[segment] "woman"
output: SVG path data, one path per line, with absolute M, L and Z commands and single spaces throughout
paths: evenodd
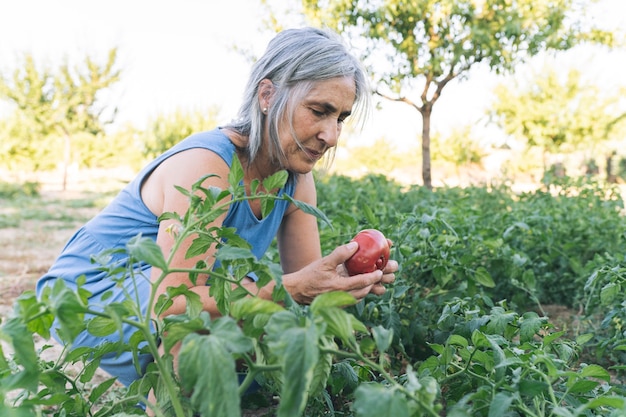
M 245 171 L 244 184 L 249 193 L 252 180 L 261 180 L 280 170 L 288 170 L 289 178 L 284 189 L 277 191 L 312 205 L 317 202 L 312 170 L 320 158 L 335 147 L 344 121 L 354 110 L 363 113 L 369 109 L 369 94 L 366 77 L 358 62 L 348 51 L 335 33 L 312 28 L 281 31 L 270 43 L 265 53 L 254 65 L 237 119 L 232 123 L 212 131 L 192 135 L 153 161 L 99 214 L 76 233 L 48 273 L 38 281 L 38 293 L 58 279 L 63 279 L 74 288 L 78 277 L 86 276 L 84 288 L 93 294 L 89 304 L 97 304 L 103 293 L 112 291 L 115 295 L 102 302 L 122 301 L 127 294 L 140 301 L 145 312 L 150 286 L 148 280 L 125 279 L 126 295 L 107 274 L 94 269 L 89 257 L 108 249 L 123 248 L 130 239 L 138 234 L 154 239 L 168 258 L 175 239 L 167 231 L 174 220 L 156 221 L 161 214 L 167 212 L 186 213 L 189 200 L 174 187 L 189 189 L 201 177 L 211 174 L 202 185 L 228 189 L 227 179 L 233 157 L 240 158 Z M 381 295 L 385 290 L 384 285 L 393 282 L 398 263 L 390 261 L 385 270 L 349 277 L 342 264 L 358 249 L 356 242 L 340 246 L 322 258 L 316 218 L 298 209 L 287 201 L 280 200 L 266 218 L 261 218 L 260 202 L 252 200 L 231 206 L 228 212 L 214 222 L 216 226 L 236 227 L 238 234 L 249 242 L 255 255 L 260 258 L 276 236 L 283 271 L 282 284 L 297 303 L 310 303 L 318 294 L 336 290 L 347 291 L 359 300 L 371 293 Z M 169 287 L 184 284 L 199 295 L 204 309 L 214 316 L 219 314 L 215 300 L 209 296 L 206 285 L 209 276 L 200 277 L 193 284 L 186 273 L 170 273 L 159 286 L 157 292 L 162 293 Z M 138 378 L 131 353 L 127 352 L 102 359 L 101 367 L 127 386 Z M 204 254 L 186 259 L 185 254 L 192 241 L 188 239 L 174 254 L 172 265 L 181 268 L 193 268 L 199 260 L 212 260 L 213 248 Z M 94 346 L 106 340 L 116 341 L 117 333 L 107 338 L 98 338 L 83 332 L 73 345 Z M 245 278 L 244 286 L 261 297 L 271 299 L 274 282 L 258 290 L 252 278 Z M 135 266 L 135 274 L 143 274 L 156 281 L 162 272 L 143 263 Z M 185 313 L 185 297 L 178 297 L 163 315 Z M 151 358 L 146 355 L 138 359 L 143 370 Z M 125 263 L 124 255 L 119 254 L 111 261 Z M 124 337 L 132 334 L 130 327 Z

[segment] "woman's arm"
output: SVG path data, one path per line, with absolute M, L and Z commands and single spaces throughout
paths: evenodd
M 349 276 L 343 264 L 358 248 L 357 243 L 351 243 L 337 247 L 328 255 L 322 258 L 317 220 L 314 216 L 293 207 L 287 214 L 284 219 L 278 234 L 279 252 L 284 273 L 283 284 L 287 290 L 296 301 L 305 304 L 309 303 L 319 294 L 331 291 L 345 291 L 351 293 L 355 298 L 360 299 L 370 293 L 381 294 L 385 291 L 383 284 L 393 283 L 398 265 L 396 261 L 390 261 L 383 272 L 379 271 L 353 276 Z M 309 173 L 300 177 L 298 183 L 294 198 L 312 205 L 316 206 L 316 193 L 313 175 Z
M 189 198 L 176 190 L 175 185 L 190 190 L 192 186 L 199 178 L 210 173 L 217 175 L 204 180 L 203 187 L 214 186 L 223 189 L 228 187 L 229 166 L 216 154 L 208 150 L 195 148 L 180 153 L 172 156 L 159 165 L 143 184 L 141 192 L 144 202 L 153 213 L 158 216 L 166 212 L 174 212 L 183 216 L 189 208 Z M 199 275 L 195 284 L 190 281 L 188 273 L 180 272 L 168 274 L 161 282 L 157 290 L 157 294 L 163 294 L 168 287 L 176 287 L 184 284 L 200 296 L 204 309 L 214 316 L 220 315 L 214 299 L 208 295 L 209 287 L 205 286 L 209 275 Z M 189 236 L 178 248 L 172 259 L 170 267 L 183 269 L 194 268 L 199 261 L 205 261 L 209 267 L 214 263 L 215 248 L 211 247 L 206 253 L 186 259 L 186 252 L 196 236 Z M 177 222 L 173 220 L 165 220 L 160 223 L 156 241 L 157 245 L 161 248 L 166 259 L 169 257 L 175 242 L 175 238 L 167 229 Z M 186 301 L 184 297 L 176 297 L 171 307 L 161 314 L 165 315 L 185 313 Z M 162 271 L 153 266 L 151 276 L 153 282 L 160 278 Z M 246 286 L 253 292 L 259 291 L 251 280 L 247 280 Z M 214 221 L 213 226 L 219 227 L 225 218 L 225 214 Z
M 277 239 L 282 269 L 285 274 L 296 272 L 322 257 L 317 219 L 315 216 L 306 213 L 292 205 L 287 211 L 278 232 Z M 316 192 L 313 175 L 309 173 L 299 177 L 294 195 L 295 199 L 316 207 Z

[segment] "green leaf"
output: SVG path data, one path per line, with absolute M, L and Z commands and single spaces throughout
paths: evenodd
M 289 173 L 285 170 L 281 170 L 264 179 L 262 183 L 264 188 L 267 192 L 271 192 L 276 189 L 279 189 L 284 187 L 289 177 Z
M 610 373 L 602 367 L 594 364 L 591 364 L 584 367 L 580 372 L 580 376 L 587 378 L 595 378 L 603 380 L 610 383 Z
M 314 370 L 318 362 L 319 357 L 318 336 L 316 326 L 310 326 L 307 328 L 302 328 L 292 329 L 285 334 L 287 345 L 282 357 L 283 371 L 283 382 L 280 396 L 281 400 L 278 409 L 277 417 L 290 417 L 302 415 L 303 410 L 306 405 L 313 378 Z
M 584 334 L 577 336 L 575 340 L 577 344 L 582 346 L 591 340 L 595 337 L 593 333 L 587 333 L 585 334 Z M 613 349 L 617 349 L 617 347 L 616 347 Z
M 283 197 L 305 213 L 310 214 L 314 216 L 318 219 L 322 221 L 328 226 L 333 229 L 332 223 L 324 213 L 316 207 L 301 201 L 295 199 L 284 193 Z
M 499 417 L 507 415 L 507 413 L 514 398 L 510 394 L 503 392 L 499 392 L 494 396 L 489 408 L 488 417 Z
M 565 334 L 565 331 L 558 331 L 560 332 L 556 332 L 546 335 L 543 339 L 543 345 L 546 346 L 550 345 L 553 341 L 557 340 Z
M 244 172 L 243 168 L 239 159 L 236 155 L 233 155 L 231 166 L 228 177 L 228 181 L 231 191 L 236 190 L 240 185 L 244 178 Z M 238 193 L 234 192 L 232 193 L 236 195 Z
M 367 329 L 363 323 L 347 312 L 337 307 L 330 307 L 318 310 L 318 315 L 324 318 L 324 320 L 327 326 L 327 334 L 338 337 L 345 342 L 353 346 L 356 342 L 355 335 L 355 331 L 367 332 Z
M 204 416 L 227 417 L 241 416 L 240 398 L 238 392 L 239 383 L 234 360 L 225 345 L 219 338 L 212 335 L 204 336 L 193 333 L 187 336 L 183 341 L 179 355 L 179 372 L 182 387 L 188 392 L 192 392 L 191 402 L 200 414 Z
M 626 399 L 622 396 L 610 396 L 600 396 L 595 398 L 591 400 L 585 405 L 585 409 L 592 409 L 604 407 L 609 407 L 614 408 L 618 410 L 623 409 L 626 405 Z
M 492 278 L 490 273 L 487 270 L 487 269 L 481 266 L 477 268 L 474 274 L 474 278 L 476 282 L 486 287 L 491 288 L 495 287 L 495 283 Z
M 211 237 L 204 234 L 200 235 L 194 239 L 185 254 L 185 258 L 189 259 L 193 257 L 205 254 L 211 247 L 212 245 L 216 243 L 216 240 Z
M 230 315 L 237 320 L 245 319 L 249 317 L 254 317 L 259 314 L 272 314 L 285 309 L 278 304 L 272 301 L 262 299 L 258 297 L 247 297 L 234 302 L 231 306 Z
M 318 314 L 320 310 L 331 307 L 344 307 L 354 305 L 357 301 L 352 295 L 346 292 L 340 291 L 334 291 L 321 294 L 315 297 L 313 301 L 310 306 L 311 312 L 314 314 Z
M 621 287 L 615 283 L 611 282 L 603 286 L 600 291 L 600 296 L 601 304 L 605 306 L 610 306 L 620 293 Z
M 500 335 L 504 334 L 507 327 L 510 324 L 518 317 L 517 313 L 513 312 L 506 312 L 502 307 L 496 306 L 492 310 L 489 316 L 489 321 L 486 326 L 486 332 L 491 334 Z
M 362 209 L 365 216 L 367 222 L 370 226 L 371 227 L 377 227 L 378 224 L 380 220 L 378 219 L 368 204 L 364 204 L 363 206 L 362 204 Z
M 247 248 L 236 247 L 230 246 L 223 246 L 219 248 L 216 254 L 216 259 L 223 261 L 230 261 L 242 259 L 256 259 L 255 255 Z
M 495 380 L 499 382 L 504 378 L 506 369 L 501 366 L 505 361 L 506 357 L 503 350 L 500 346 L 500 343 L 504 343 L 505 339 L 498 335 L 490 334 L 486 336 L 489 341 L 491 348 L 493 352 L 493 357 L 495 368 Z
M 406 398 L 396 390 L 385 387 L 379 384 L 371 383 L 365 383 L 359 385 L 355 393 L 355 399 L 353 407 L 356 417 L 367 417 L 371 416 L 384 417 L 410 417 L 409 407 Z
M 546 322 L 546 319 L 539 317 L 537 313 L 533 312 L 527 312 L 523 314 L 522 319 L 520 325 L 520 341 L 523 343 L 532 341 L 535 336 Z
M 220 340 L 227 348 L 230 353 L 243 353 L 251 350 L 254 346 L 251 340 L 243 334 L 241 329 L 231 317 L 221 317 L 211 322 L 210 326 L 211 334 L 220 339 Z
M 97 316 L 89 320 L 87 324 L 87 328 L 88 332 L 95 336 L 100 337 L 108 336 L 116 331 L 117 327 L 116 321 L 109 317 Z
M 26 325 L 16 318 L 10 318 L 0 329 L 0 335 L 4 339 L 9 339 L 13 348 L 14 356 L 15 361 L 24 368 L 9 379 L 2 374 L 2 384 L 7 391 L 18 388 L 23 388 L 36 393 L 39 372 L 38 359 L 33 340 L 33 336 L 27 329 Z
M 455 345 L 460 346 L 465 348 L 468 347 L 468 342 L 466 338 L 460 335 L 453 334 L 451 335 L 450 335 L 447 341 L 448 346 L 449 345 Z
M 269 216 L 275 205 L 275 201 L 274 198 L 262 197 L 261 198 L 261 214 L 262 218 L 265 218 Z
M 520 394 L 530 397 L 534 397 L 540 395 L 545 395 L 548 393 L 549 385 L 542 381 L 524 379 L 519 382 L 519 387 Z
M 385 328 L 379 325 L 372 328 L 372 334 L 376 343 L 376 348 L 377 346 L 378 351 L 381 355 L 386 352 L 389 347 L 390 347 L 393 340 L 393 330 Z
M 593 391 L 600 383 L 596 381 L 584 380 L 578 380 L 571 385 L 568 390 L 571 393 L 576 394 L 587 393 Z
M 126 247 L 130 255 L 134 258 L 138 260 L 160 269 L 163 271 L 167 271 L 168 267 L 161 249 L 153 239 L 144 237 L 137 235 L 129 240 Z

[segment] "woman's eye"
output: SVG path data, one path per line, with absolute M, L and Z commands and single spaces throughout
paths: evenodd
M 327 114 L 323 111 L 320 111 L 315 109 L 311 109 L 311 110 L 315 116 L 320 117 L 326 116 L 324 115 Z

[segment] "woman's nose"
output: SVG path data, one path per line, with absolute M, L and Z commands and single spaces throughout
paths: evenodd
M 318 138 L 325 143 L 327 147 L 335 147 L 338 142 L 338 138 L 340 134 L 341 130 L 340 124 L 339 124 L 334 121 L 328 121 L 330 122 L 324 123 L 323 127 L 318 136 Z

